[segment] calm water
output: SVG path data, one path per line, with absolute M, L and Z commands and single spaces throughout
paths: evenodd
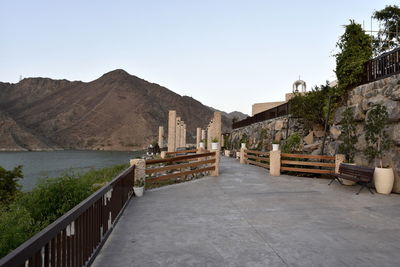
M 23 186 L 23 190 L 29 190 L 33 188 L 39 180 L 40 178 L 53 177 L 57 177 L 61 174 L 70 171 L 82 173 L 92 169 L 97 169 L 118 164 L 128 164 L 130 159 L 139 157 L 144 153 L 140 151 L 130 152 L 104 151 L 54 151 L 50 152 L 0 152 L 0 164 L 3 168 L 10 169 L 18 165 L 23 165 L 23 170 L 24 178 L 20 180 L 20 184 Z

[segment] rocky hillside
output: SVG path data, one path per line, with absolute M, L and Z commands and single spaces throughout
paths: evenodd
M 205 127 L 213 114 L 213 110 L 194 99 L 186 96 L 181 96 L 160 85 L 148 82 L 135 76 L 129 74 L 123 70 L 116 70 L 105 74 L 98 79 L 87 83 L 78 81 L 56 80 L 45 78 L 27 78 L 15 84 L 5 83 L 0 83 L 0 150 L 30 150 L 70 148 L 81 149 L 128 150 L 143 148 L 156 139 L 159 124 L 167 128 L 168 110 L 173 109 L 184 119 L 188 126 L 188 141 L 192 141 L 195 134 L 196 127 Z M 231 124 L 231 119 L 223 116 L 223 131 L 229 131 Z

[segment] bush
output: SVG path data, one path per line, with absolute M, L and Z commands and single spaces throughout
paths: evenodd
M 12 250 L 67 212 L 86 198 L 107 182 L 114 178 L 116 175 L 125 169 L 128 165 L 117 165 L 112 167 L 96 170 L 92 170 L 84 174 L 66 174 L 59 178 L 54 178 L 43 180 L 30 192 L 20 193 L 20 197 L 10 204 L 7 208 L 3 207 L 0 211 L 0 258 L 4 256 Z
M 20 165 L 9 171 L 1 167 L 0 168 L 0 205 L 7 205 L 15 199 L 15 197 L 20 191 L 21 186 L 18 184 L 18 180 L 22 178 L 23 178 L 22 170 L 22 166 Z
M 352 108 L 348 107 L 343 113 L 343 119 L 342 124 L 341 135 L 339 136 L 339 140 L 343 141 L 339 148 L 339 153 L 341 153 L 345 154 L 347 162 L 352 163 L 354 162 L 354 159 L 356 151 L 355 145 L 357 142 L 356 127 L 355 122 L 353 116 L 353 112 Z
M 284 142 L 282 146 L 282 152 L 285 153 L 291 153 L 298 152 L 300 149 L 301 138 L 299 134 L 297 132 L 292 134 L 284 141 Z

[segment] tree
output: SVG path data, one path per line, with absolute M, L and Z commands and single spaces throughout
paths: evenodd
M 367 114 L 367 118 L 365 122 L 365 139 L 367 143 L 367 147 L 364 153 L 367 157 L 370 162 L 376 158 L 380 159 L 380 167 L 383 168 L 382 160 L 384 151 L 389 150 L 391 143 L 385 130 L 385 127 L 388 121 L 388 113 L 386 107 L 380 104 L 376 104 L 369 110 Z
M 22 178 L 23 178 L 22 169 L 22 165 L 20 165 L 9 171 L 5 169 L 2 167 L 0 167 L 0 204 L 8 204 L 13 201 L 16 195 L 20 190 L 22 186 L 18 184 L 18 180 Z
M 344 142 L 339 147 L 340 154 L 341 153 L 345 154 L 347 162 L 351 163 L 354 162 L 354 158 L 356 150 L 355 145 L 357 142 L 356 128 L 352 108 L 348 107 L 347 107 L 343 113 L 343 118 L 342 123 L 341 134 L 339 137 L 340 140 Z
M 354 86 L 358 85 L 364 72 L 363 64 L 372 57 L 372 40 L 370 36 L 365 33 L 360 24 L 355 23 L 352 19 L 349 24 L 345 26 L 345 32 L 339 39 L 336 46 L 340 49 L 339 53 L 335 54 L 336 60 L 336 68 L 335 72 L 338 80 L 338 95 L 343 95 L 346 90 Z
M 374 40 L 374 46 L 375 54 L 379 54 L 388 50 L 390 50 L 400 45 L 400 39 L 398 33 L 400 29 L 400 8 L 396 5 L 387 5 L 384 9 L 374 12 L 373 17 L 375 19 L 379 22 L 380 28 L 377 36 Z

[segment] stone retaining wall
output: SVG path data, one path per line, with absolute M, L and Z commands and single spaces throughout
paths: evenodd
M 371 83 L 359 86 L 350 91 L 347 103 L 347 105 L 353 108 L 354 116 L 357 123 L 357 133 L 359 136 L 356 146 L 357 152 L 355 158 L 356 165 L 375 166 L 375 162 L 368 162 L 363 152 L 366 147 L 364 128 L 364 123 L 368 110 L 375 104 L 380 103 L 386 106 L 389 113 L 389 123 L 387 126 L 387 131 L 394 144 L 391 149 L 386 153 L 383 161 L 385 165 L 393 167 L 395 172 L 395 179 L 394 192 L 400 192 L 400 75 L 396 75 Z M 280 117 L 233 130 L 229 138 L 229 144 L 235 148 L 239 149 L 242 138 L 247 136 L 248 141 L 247 144 L 250 149 L 257 149 L 265 151 L 269 151 L 273 140 L 281 141 L 285 139 L 293 133 L 298 132 L 302 138 L 300 149 L 305 153 L 316 154 L 320 154 L 322 145 L 322 141 L 324 133 L 322 125 L 316 125 L 311 129 L 305 127 L 301 119 L 290 119 L 288 124 L 288 118 L 284 117 Z M 342 113 L 346 107 L 342 106 L 337 109 L 334 115 L 334 121 L 329 130 L 325 147 L 325 153 L 329 155 L 333 155 L 337 154 L 341 143 L 338 139 L 341 133 L 341 127 Z

